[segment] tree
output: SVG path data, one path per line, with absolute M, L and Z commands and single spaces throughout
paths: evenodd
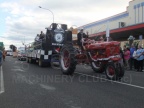
M 16 51 L 17 47 L 14 45 L 10 45 L 9 47 L 14 53 Z

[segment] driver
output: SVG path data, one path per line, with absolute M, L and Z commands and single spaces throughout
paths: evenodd
M 88 38 L 88 33 L 87 31 L 87 36 L 83 31 L 83 29 L 81 29 L 79 33 L 77 35 L 77 43 L 80 49 L 83 50 L 84 50 L 83 47 L 82 42 L 82 38 Z

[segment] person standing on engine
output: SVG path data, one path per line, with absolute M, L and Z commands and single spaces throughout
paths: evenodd
M 79 33 L 77 35 L 77 43 L 80 49 L 83 50 L 84 50 L 83 47 L 82 42 L 82 38 L 88 38 L 88 33 L 87 31 L 87 36 L 83 31 L 83 29 L 81 29 Z
M 40 38 L 40 40 L 44 39 L 45 36 L 42 30 L 41 32 L 39 40 Z

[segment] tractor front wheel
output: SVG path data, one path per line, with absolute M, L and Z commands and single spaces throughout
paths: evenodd
M 105 72 L 106 75 L 108 79 L 113 80 L 118 80 L 118 72 L 114 64 L 115 63 L 109 62 L 106 67 Z
M 103 73 L 105 69 L 103 64 L 100 62 L 91 62 L 91 66 L 94 72 L 99 73 Z

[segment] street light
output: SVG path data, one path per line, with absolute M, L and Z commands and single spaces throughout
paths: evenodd
M 40 6 L 39 7 L 39 8 L 47 10 L 51 12 L 53 16 L 53 24 L 54 22 L 54 15 L 52 11 L 46 8 L 44 8 Z

